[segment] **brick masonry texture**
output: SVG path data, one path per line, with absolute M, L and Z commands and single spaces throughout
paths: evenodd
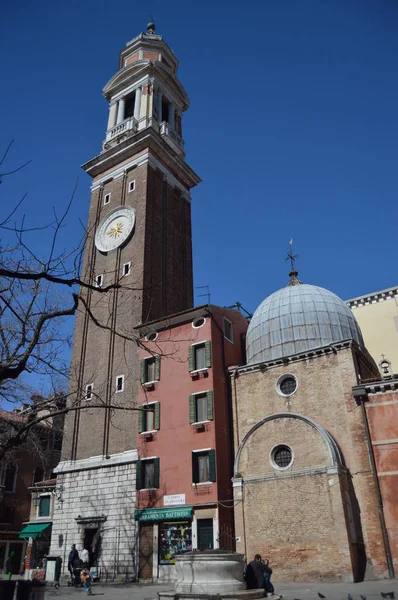
M 135 576 L 135 529 L 134 512 L 136 491 L 135 486 L 136 469 L 134 463 L 123 465 L 62 474 L 58 474 L 58 485 L 63 487 L 62 501 L 57 503 L 54 515 L 50 555 L 61 556 L 64 562 L 64 572 L 67 573 L 67 560 L 71 545 L 75 543 L 79 553 L 83 548 L 85 525 L 81 525 L 76 522 L 76 517 L 97 517 L 104 515 L 108 518 L 101 525 L 101 550 L 99 560 L 102 581 L 109 578 L 130 579 Z
M 93 282 L 96 275 L 103 274 L 105 286 L 120 281 L 123 285 L 123 289 L 102 294 L 96 290 L 87 294 L 87 300 L 96 318 L 102 323 L 132 340 L 119 336 L 99 327 L 83 313 L 77 314 L 70 381 L 70 394 L 80 389 L 83 393 L 87 384 L 93 384 L 96 401 L 119 406 L 121 410 L 88 409 L 67 415 L 62 458 L 86 458 L 94 455 L 118 453 L 135 446 L 136 412 L 127 409 L 137 405 L 138 357 L 134 326 L 191 307 L 193 299 L 190 206 L 177 189 L 170 186 L 161 172 L 144 165 L 127 172 L 125 176 L 105 184 L 104 188 L 93 192 L 89 215 L 89 237 L 84 257 L 83 272 L 86 280 Z M 94 232 L 97 224 L 107 213 L 121 205 L 132 206 L 136 212 L 135 234 L 123 248 L 103 255 L 94 248 Z M 125 376 L 125 387 L 123 392 L 115 394 L 116 378 L 119 374 Z M 121 279 L 123 264 L 131 261 L 131 274 Z M 103 198 L 108 192 L 112 196 L 109 204 L 103 205 Z M 135 179 L 135 190 L 128 193 L 128 183 Z
M 301 360 L 297 362 L 239 374 L 232 382 L 233 398 L 235 449 L 254 424 L 269 415 L 280 413 L 296 413 L 314 420 L 331 434 L 341 450 L 348 470 L 327 470 L 331 463 L 325 440 L 310 424 L 296 419 L 282 418 L 267 422 L 254 432 L 243 449 L 237 470 L 243 477 L 243 487 L 234 487 L 236 528 L 236 534 L 241 540 L 237 545 L 237 550 L 246 553 L 249 559 L 258 551 L 269 557 L 279 580 L 352 580 L 367 576 L 385 577 L 387 572 L 374 483 L 370 467 L 361 408 L 354 401 L 351 389 L 357 384 L 356 363 L 352 348 L 344 348 L 334 353 Z M 294 450 L 294 463 L 287 471 L 281 472 L 273 468 L 270 461 L 270 453 L 274 445 L 287 443 Z M 290 372 L 297 377 L 298 385 L 296 392 L 288 399 L 281 397 L 276 388 L 279 377 Z M 252 475 L 256 480 L 244 480 Z

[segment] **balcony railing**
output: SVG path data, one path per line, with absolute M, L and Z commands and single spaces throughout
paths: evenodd
M 171 140 L 175 144 L 182 150 L 184 150 L 184 142 L 182 138 L 171 128 L 167 122 L 162 122 L 160 125 L 160 132 L 161 136 L 165 138 L 167 142 Z
M 137 120 L 133 117 L 129 117 L 129 118 L 116 125 L 107 131 L 106 136 L 106 142 L 110 141 L 122 134 L 124 134 L 130 131 L 133 132 L 137 131 L 137 125 L 138 127 Z

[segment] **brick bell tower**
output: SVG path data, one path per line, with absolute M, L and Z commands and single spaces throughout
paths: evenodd
M 182 115 L 189 106 L 189 99 L 177 76 L 178 61 L 162 36 L 155 33 L 155 24 L 149 23 L 146 31 L 130 41 L 120 53 L 119 69 L 106 85 L 103 93 L 109 104 L 108 124 L 102 151 L 82 167 L 93 178 L 88 224 L 88 237 L 83 260 L 83 277 L 98 286 L 120 283 L 122 288 L 102 294 L 84 292 L 89 309 L 105 328 L 97 326 L 85 311 L 78 314 L 75 329 L 71 375 L 72 397 L 82 398 L 81 402 L 104 403 L 106 408 L 77 411 L 67 416 L 62 460 L 67 461 L 99 456 L 107 457 L 135 448 L 136 415 L 134 411 L 112 410 L 112 405 L 130 407 L 136 405 L 138 374 L 138 356 L 136 343 L 132 340 L 135 326 L 190 308 L 193 304 L 193 291 L 190 190 L 201 181 L 185 161 L 184 143 L 182 135 Z

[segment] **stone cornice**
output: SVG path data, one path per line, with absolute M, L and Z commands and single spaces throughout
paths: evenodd
M 119 166 L 122 162 L 147 149 L 154 153 L 158 158 L 185 187 L 190 189 L 198 184 L 201 180 L 197 174 L 191 169 L 187 163 L 178 156 L 152 127 L 148 127 L 126 139 L 119 144 L 101 153 L 82 165 L 82 168 L 93 178 L 115 167 Z
M 228 368 L 231 376 L 242 375 L 257 371 L 263 372 L 271 368 L 278 367 L 282 365 L 287 365 L 296 362 L 327 355 L 334 354 L 341 350 L 352 348 L 358 349 L 359 347 L 357 343 L 353 340 L 348 340 L 322 347 L 305 352 L 296 354 L 272 361 L 261 362 L 249 365 L 239 366 L 232 366 Z
M 398 286 L 389 288 L 358 297 L 353 298 L 346 301 L 346 303 L 351 309 L 356 308 L 374 303 L 393 299 L 396 296 L 398 296 Z
M 398 391 L 398 375 L 394 375 L 392 378 L 388 378 L 380 380 L 368 381 L 370 382 L 363 381 L 360 385 L 353 387 L 353 392 L 358 391 L 365 390 L 366 394 L 370 394 L 390 392 Z

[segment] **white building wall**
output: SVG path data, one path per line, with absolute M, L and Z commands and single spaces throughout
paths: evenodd
M 79 552 L 83 549 L 85 528 L 99 527 L 101 536 L 101 548 L 98 565 L 101 569 L 101 580 L 111 579 L 132 579 L 136 576 L 135 559 L 135 526 L 134 515 L 136 500 L 136 471 L 137 451 L 133 450 L 105 458 L 97 457 L 72 462 L 68 461 L 60 463 L 57 469 L 57 487 L 62 489 L 60 500 L 56 501 L 53 520 L 51 547 L 50 556 L 61 556 L 63 561 L 62 574 L 68 575 L 67 566 L 68 554 L 73 543 Z M 83 518 L 90 521 L 85 523 L 79 523 Z

